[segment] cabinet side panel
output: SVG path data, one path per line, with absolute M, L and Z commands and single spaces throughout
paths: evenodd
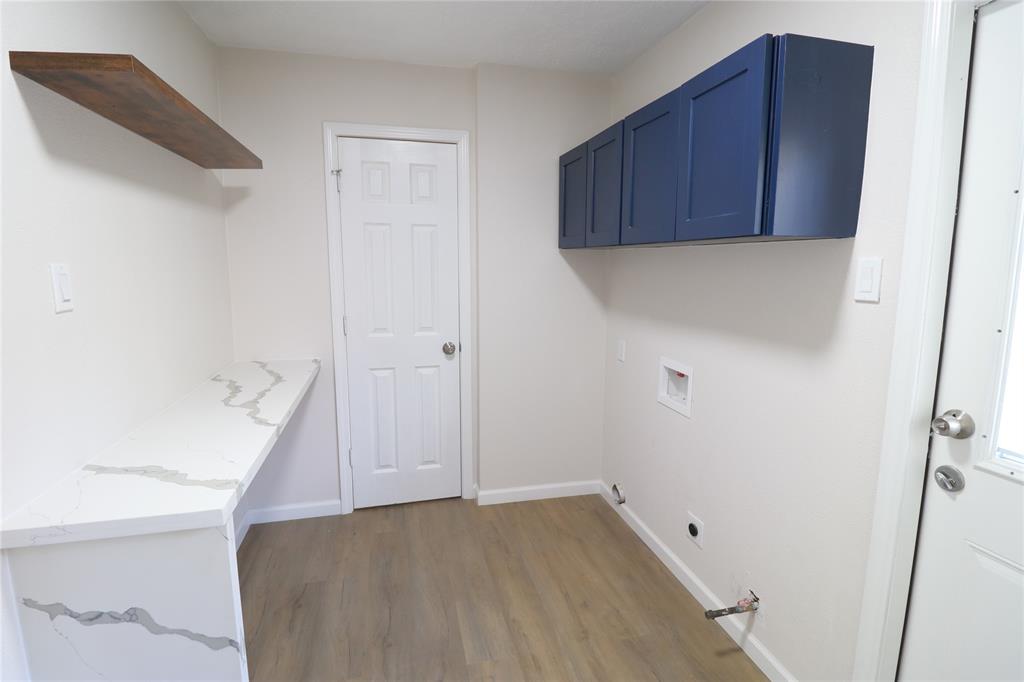
M 803 238 L 838 238 L 855 236 L 857 227 L 864 163 L 873 56 L 873 47 L 795 35 L 784 35 L 779 38 L 775 80 L 773 134 L 771 145 L 771 183 L 768 190 L 765 233 L 773 236 Z

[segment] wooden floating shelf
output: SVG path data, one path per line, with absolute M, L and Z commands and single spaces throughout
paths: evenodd
M 204 168 L 211 169 L 261 169 L 262 161 L 182 95 L 160 78 L 132 55 L 82 53 L 28 52 L 11 51 L 9 55 L 11 70 L 44 86 Z

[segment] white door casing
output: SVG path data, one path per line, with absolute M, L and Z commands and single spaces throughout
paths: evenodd
M 976 434 L 963 440 L 933 435 L 911 594 L 900 664 L 901 680 L 1024 679 L 1024 465 L 999 453 L 1024 414 L 1004 413 L 1005 386 L 1024 391 L 1024 376 L 1007 374 L 1009 349 L 1024 334 L 1021 249 L 1024 214 L 1020 193 L 1024 178 L 1024 4 L 999 0 L 979 10 L 973 60 L 956 239 L 936 408 L 939 413 L 953 408 L 965 410 L 976 422 Z M 942 490 L 932 477 L 939 466 L 953 466 L 963 474 L 965 486 L 959 493 Z
M 914 117 L 912 162 L 899 273 L 898 298 L 869 549 L 852 680 L 892 680 L 896 675 L 906 616 L 930 437 L 928 429 L 935 397 L 959 177 L 975 8 L 973 3 L 928 2 L 922 5 L 922 38 L 916 112 Z
M 456 496 L 462 493 L 460 442 L 459 285 L 458 183 L 456 149 L 454 144 L 339 137 L 340 203 L 352 470 L 355 508 Z M 450 341 L 456 348 L 448 355 L 442 347 Z

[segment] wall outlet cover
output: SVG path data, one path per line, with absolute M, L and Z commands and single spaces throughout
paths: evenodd
M 702 521 L 691 512 L 688 512 L 687 529 L 687 537 L 696 544 L 699 548 L 703 549 L 704 533 L 704 525 Z

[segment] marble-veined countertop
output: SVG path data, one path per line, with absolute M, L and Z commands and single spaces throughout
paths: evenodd
M 228 524 L 236 506 L 319 371 L 319 359 L 240 362 L 221 370 L 184 397 L 0 522 L 0 545 L 3 549 L 218 526 Z

